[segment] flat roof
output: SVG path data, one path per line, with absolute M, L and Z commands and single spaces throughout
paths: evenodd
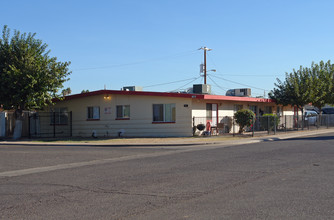
M 275 102 L 274 100 L 270 99 L 262 98 L 246 97 L 230 96 L 218 95 L 196 94 L 181 93 L 159 92 L 137 91 L 112 90 L 96 90 L 98 91 L 94 91 L 85 93 L 77 94 L 67 96 L 66 95 L 64 100 L 68 100 L 75 99 L 92 96 L 99 95 L 119 95 L 150 96 L 170 97 L 181 98 L 187 98 L 204 100 L 221 101 L 229 101 L 252 102 L 271 103 Z M 56 101 L 58 100 L 53 100 Z

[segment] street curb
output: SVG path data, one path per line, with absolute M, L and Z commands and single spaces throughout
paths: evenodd
M 234 145 L 238 145 L 256 143 L 270 141 L 277 141 L 300 137 L 308 136 L 313 135 L 330 133 L 334 132 L 334 129 L 323 129 L 325 130 L 305 131 L 297 131 L 289 133 L 281 134 L 271 135 L 264 137 L 253 137 L 245 139 L 243 138 L 239 140 L 234 140 L 212 141 L 204 142 L 182 143 L 183 142 L 175 143 L 138 143 L 140 144 L 126 143 L 122 144 L 118 143 L 113 144 L 111 143 L 48 143 L 20 141 L 0 141 L 0 146 L 6 145 L 15 146 L 66 146 L 89 147 L 162 147 L 185 146 L 208 145 L 216 145 L 221 144 L 228 145 L 226 144 Z

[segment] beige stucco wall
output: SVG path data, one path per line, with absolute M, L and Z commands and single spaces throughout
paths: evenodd
M 195 125 L 200 124 L 206 124 L 206 104 L 208 103 L 213 104 L 217 104 L 218 108 L 218 119 L 219 119 L 218 123 L 224 123 L 224 124 L 229 126 L 229 128 L 225 131 L 228 132 L 233 132 L 233 129 L 236 133 L 239 129 L 239 127 L 235 122 L 234 128 L 233 128 L 231 119 L 223 118 L 226 117 L 233 117 L 235 112 L 235 105 L 242 105 L 243 109 L 249 109 L 251 105 L 252 106 L 257 106 L 257 115 L 261 115 L 259 114 L 260 108 L 265 114 L 265 107 L 267 106 L 271 106 L 273 111 L 271 112 L 276 113 L 277 109 L 277 105 L 274 103 L 260 103 L 256 102 L 226 101 L 221 101 L 201 100 L 193 99 L 192 102 L 193 111 L 192 112 L 192 117 L 195 118 Z M 292 108 L 286 107 L 282 110 L 285 111 L 290 115 L 291 113 L 291 109 Z M 292 110 L 292 115 L 293 113 L 293 108 Z
M 109 100 L 105 99 L 103 95 L 96 95 L 58 102 L 54 107 L 67 107 L 68 111 L 72 111 L 73 115 L 73 136 L 91 136 L 94 130 L 99 137 L 111 137 L 118 136 L 118 132 L 125 131 L 125 136 L 131 137 L 142 136 L 159 136 L 163 137 L 168 136 L 192 136 L 192 125 L 191 114 L 192 104 L 190 99 L 155 96 L 123 95 L 108 95 L 112 98 Z M 153 119 L 153 104 L 170 104 L 175 102 L 176 106 L 176 119 L 175 123 L 152 123 Z M 130 120 L 116 120 L 116 105 L 130 105 Z M 87 106 L 100 106 L 100 120 L 87 120 Z M 105 113 L 105 108 L 110 108 L 111 114 Z M 184 107 L 186 105 L 189 107 Z
M 283 107 L 283 111 L 284 113 L 282 114 L 289 116 L 293 116 L 294 114 L 294 107 L 290 106 L 285 106 Z M 301 112 L 299 112 L 297 113 L 301 115 Z
M 244 109 L 248 109 L 249 107 L 253 105 L 257 106 L 257 111 L 261 110 L 264 111 L 265 107 L 268 106 L 272 106 L 273 113 L 276 113 L 276 106 L 278 106 L 274 103 L 266 103 L 246 102 L 226 101 L 219 101 L 201 100 L 193 99 L 192 104 L 193 109 L 192 113 L 192 117 L 206 117 L 206 104 L 209 103 L 214 104 L 218 104 L 218 116 L 221 117 L 229 116 L 230 117 L 234 115 L 235 111 L 235 105 L 242 105 Z
M 116 137 L 120 131 L 125 131 L 125 136 L 132 137 L 144 137 L 157 136 L 161 137 L 176 136 L 192 136 L 193 117 L 206 119 L 206 103 L 218 104 L 218 117 L 233 116 L 235 112 L 235 105 L 243 105 L 243 109 L 253 105 L 257 106 L 257 112 L 261 108 L 264 112 L 265 106 L 272 106 L 273 112 L 276 112 L 276 103 L 267 103 L 224 101 L 201 100 L 197 99 L 171 97 L 155 96 L 125 95 L 115 94 L 113 95 L 107 95 L 112 99 L 105 99 L 105 95 L 99 95 L 82 97 L 58 102 L 54 107 L 66 107 L 68 111 L 72 111 L 72 136 L 91 136 L 94 130 L 99 137 Z M 176 119 L 175 123 L 153 123 L 153 104 L 170 104 L 175 102 L 176 108 Z M 116 120 L 116 105 L 130 105 L 130 120 Z M 87 120 L 87 107 L 100 106 L 100 120 Z M 63 130 L 64 134 L 68 134 L 69 126 L 56 125 L 57 133 Z M 284 106 L 283 110 L 285 115 L 293 115 L 293 108 Z M 47 132 L 51 133 L 53 128 L 50 125 L 50 118 L 46 121 L 41 121 L 44 130 L 49 123 L 50 130 Z M 235 132 L 239 128 L 235 126 Z M 104 111 L 106 109 L 111 111 Z M 207 123 L 205 121 L 200 123 Z

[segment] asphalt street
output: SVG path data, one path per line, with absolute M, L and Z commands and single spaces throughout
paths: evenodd
M 95 146 L 64 146 L 0 145 L 0 219 L 333 219 L 334 213 L 334 174 L 334 133 L 329 133 L 288 139 L 238 145 L 222 144 L 178 146 L 133 146 L 129 147 Z

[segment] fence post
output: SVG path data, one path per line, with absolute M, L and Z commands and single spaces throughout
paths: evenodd
M 270 119 L 268 114 L 267 119 L 267 128 L 268 132 L 267 130 L 268 134 L 270 134 L 270 130 L 269 132 L 270 128 L 270 120 L 269 122 Z
M 274 135 L 276 135 L 276 134 L 277 120 L 276 120 L 278 117 L 276 114 L 277 118 L 275 116 L 273 117 L 274 123 Z
M 53 136 L 55 139 L 56 135 L 56 113 L 54 110 L 53 115 Z
M 35 132 L 35 136 L 36 138 L 38 133 L 37 132 L 37 119 L 40 119 L 38 117 L 40 116 L 36 114 L 38 113 L 35 113 L 34 116 L 34 122 L 35 130 L 34 128 Z
M 72 137 L 72 111 L 70 111 L 70 137 Z
M 287 115 L 285 115 L 284 129 L 286 133 L 287 131 Z
M 30 140 L 31 138 L 31 123 L 30 119 L 31 121 L 30 112 L 28 112 L 28 127 L 29 125 L 28 130 L 28 136 Z
M 252 137 L 254 137 L 255 121 L 255 116 L 253 116 L 252 119 Z
M 233 138 L 235 135 L 235 126 L 234 117 L 232 117 L 232 124 L 233 134 Z

